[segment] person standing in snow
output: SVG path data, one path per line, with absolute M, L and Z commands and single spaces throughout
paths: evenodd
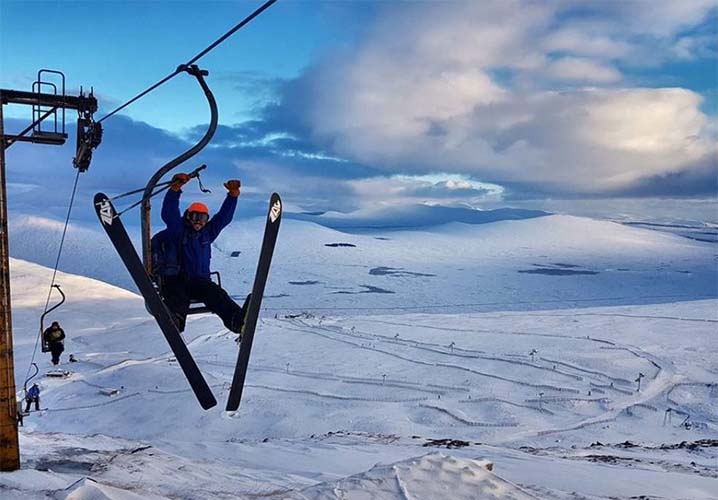
M 26 402 L 25 413 L 29 413 L 31 404 L 34 403 L 36 411 L 40 411 L 40 390 L 38 384 L 33 384 L 31 388 L 27 391 L 26 398 L 25 396 Z
M 212 312 L 218 315 L 229 330 L 241 335 L 249 297 L 242 308 L 218 285 L 210 279 L 211 244 L 232 220 L 240 193 L 241 182 L 235 179 L 227 180 L 224 185 L 228 192 L 219 211 L 210 219 L 208 206 L 199 202 L 192 202 L 182 215 L 180 215 L 179 203 L 183 185 L 190 181 L 190 176 L 182 172 L 173 176 L 171 185 L 164 198 L 162 208 L 162 219 L 167 226 L 165 240 L 178 255 L 179 272 L 176 276 L 165 276 L 162 288 L 162 294 L 166 304 L 173 313 L 179 330 L 183 331 L 191 300 L 197 300 L 204 303 Z
M 61 353 L 64 351 L 64 343 L 65 335 L 64 331 L 60 326 L 58 322 L 54 321 L 49 328 L 45 329 L 43 333 L 43 340 L 52 354 L 52 361 L 53 365 L 58 365 Z

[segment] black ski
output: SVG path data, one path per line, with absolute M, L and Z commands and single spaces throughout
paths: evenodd
M 235 411 L 239 407 L 248 366 L 253 339 L 266 283 L 281 220 L 282 210 L 281 198 L 277 193 L 273 193 L 270 200 L 264 235 L 250 300 L 246 317 L 237 361 L 226 407 L 226 411 Z
M 176 359 L 183 371 L 202 408 L 209 409 L 217 404 L 215 397 L 200 371 L 172 319 L 169 312 L 148 275 L 128 235 L 111 202 L 105 194 L 97 193 L 94 198 L 95 209 L 102 226 L 105 230 L 143 297 L 149 312 L 153 315 L 173 352 Z

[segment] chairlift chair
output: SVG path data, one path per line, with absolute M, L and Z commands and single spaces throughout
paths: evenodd
M 44 320 L 47 315 L 62 305 L 65 301 L 65 295 L 58 284 L 53 284 L 51 288 L 56 288 L 61 295 L 61 301 L 48 310 L 47 310 L 41 315 L 40 324 L 40 334 L 42 342 L 41 343 L 42 347 L 41 349 L 43 353 L 50 352 L 49 344 L 44 337 L 44 333 L 45 329 L 44 324 Z
M 148 182 L 143 194 L 141 214 L 142 242 L 142 256 L 146 271 L 152 279 L 159 294 L 163 297 L 161 280 L 157 278 L 153 272 L 151 242 L 152 233 L 151 226 L 151 205 L 150 200 L 153 195 L 153 191 L 163 176 L 201 151 L 209 142 L 215 133 L 218 123 L 218 110 L 216 101 L 204 78 L 208 75 L 208 71 L 202 70 L 196 65 L 182 65 L 178 68 L 196 78 L 202 89 L 208 102 L 211 114 L 209 126 L 203 137 L 191 148 L 170 161 L 157 170 Z M 188 314 L 195 314 L 211 312 L 208 308 L 197 301 L 191 301 Z M 221 280 L 219 272 L 211 272 L 211 276 L 216 277 L 217 284 L 221 286 Z M 198 171 L 204 168 L 204 166 L 193 171 L 198 177 Z

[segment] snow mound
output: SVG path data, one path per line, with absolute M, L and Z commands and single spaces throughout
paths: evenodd
M 64 500 L 158 500 L 168 498 L 155 495 L 145 492 L 139 494 L 126 490 L 117 488 L 97 482 L 89 478 L 85 478 L 76 485 L 64 498 Z
M 403 498 L 415 500 L 434 500 L 442 498 L 474 500 L 536 500 L 536 497 L 525 492 L 515 485 L 493 473 L 491 463 L 486 461 L 451 457 L 436 453 L 387 465 L 378 465 L 364 473 L 352 476 L 333 483 L 325 483 L 303 490 L 300 496 L 292 497 L 305 499 L 384 500 Z

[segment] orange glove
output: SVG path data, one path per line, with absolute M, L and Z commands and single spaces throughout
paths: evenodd
M 176 192 L 180 191 L 183 185 L 187 183 L 191 179 L 189 175 L 185 173 L 177 173 L 172 177 L 170 189 Z
M 241 181 L 236 179 L 232 179 L 225 182 L 224 186 L 228 191 L 229 196 L 238 197 L 240 194 Z

